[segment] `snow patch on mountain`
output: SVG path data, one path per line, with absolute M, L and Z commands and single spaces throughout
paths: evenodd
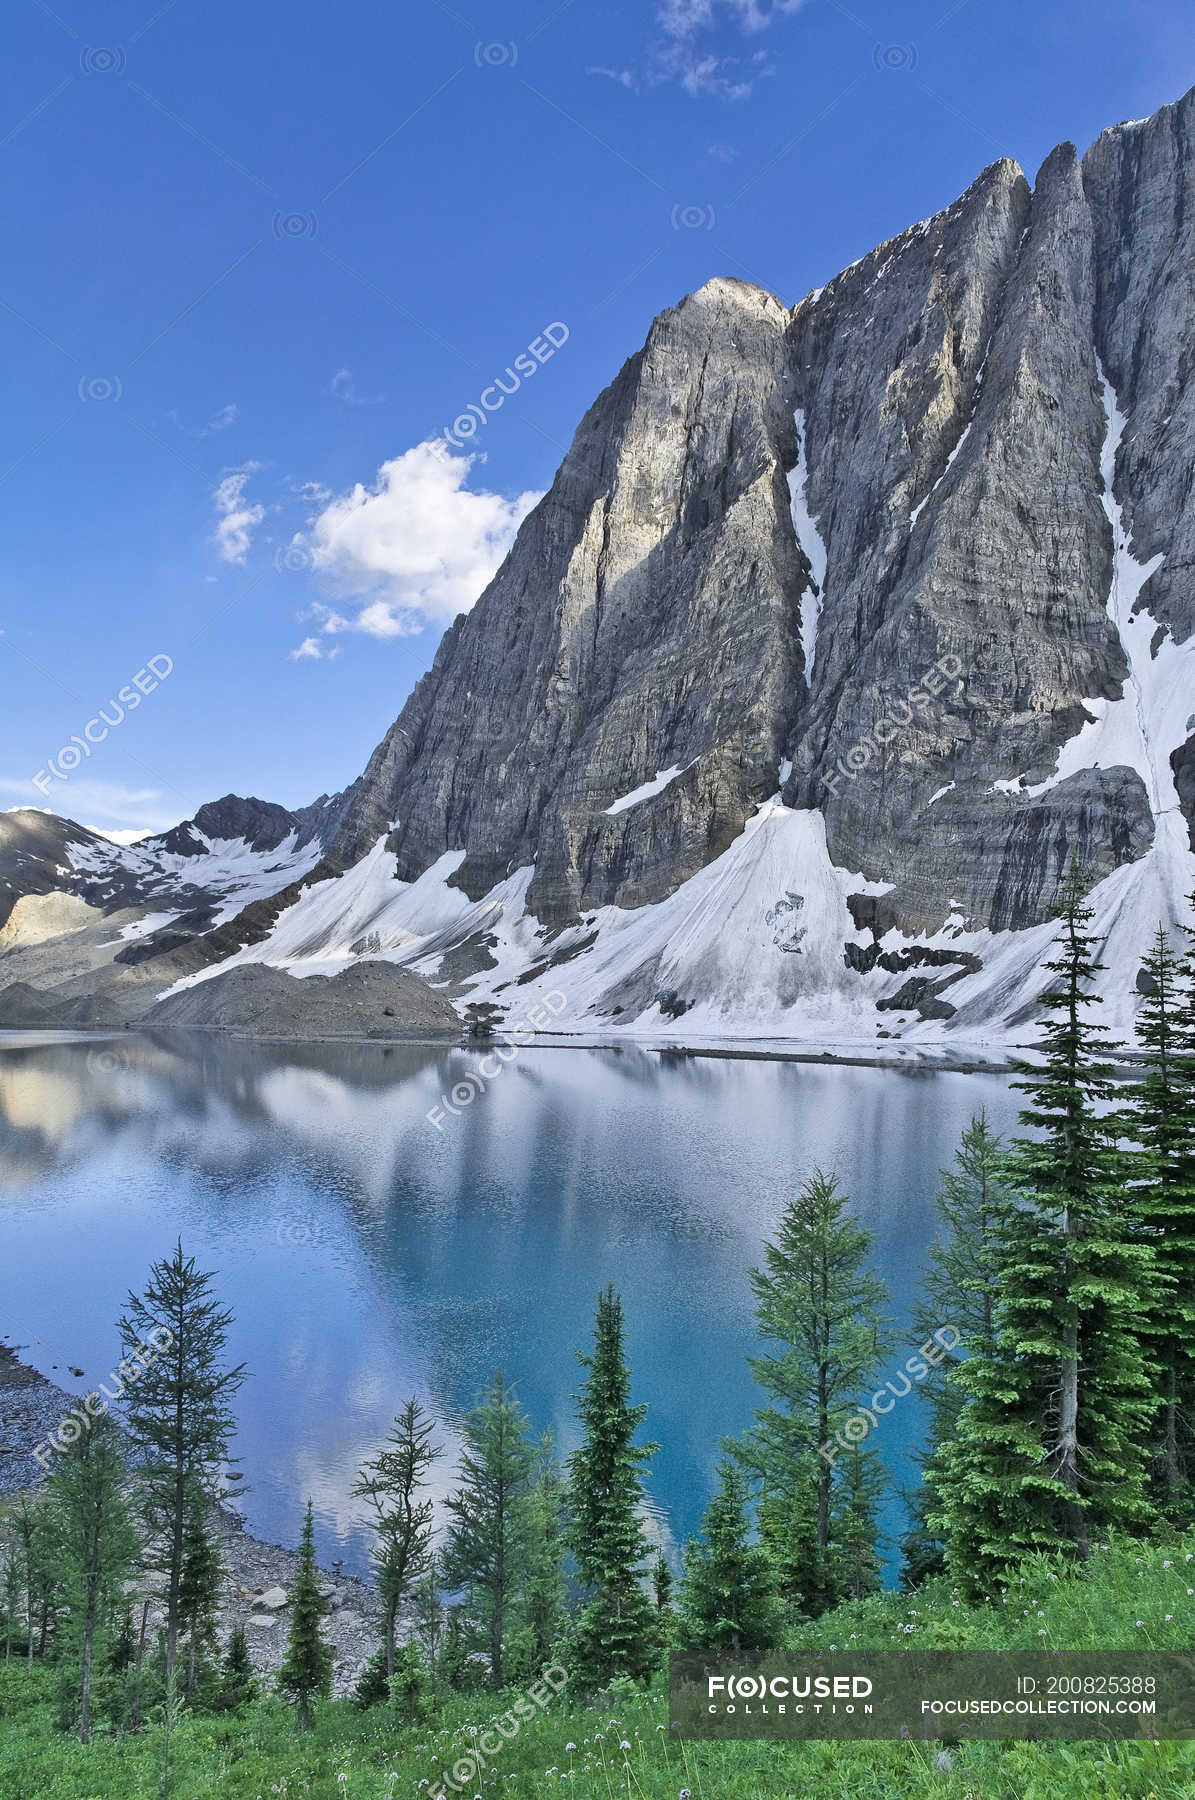
M 993 783 L 999 791 L 1038 796 L 1083 770 L 1126 766 L 1139 774 L 1147 792 L 1155 826 L 1154 844 L 1143 859 L 1109 877 L 1096 894 L 1108 889 L 1106 927 L 1110 935 L 1103 954 L 1122 979 L 1134 983 L 1141 950 L 1158 921 L 1171 926 L 1186 917 L 1186 900 L 1195 885 L 1195 867 L 1170 758 L 1187 739 L 1189 719 L 1195 702 L 1195 634 L 1178 644 L 1139 600 L 1146 583 L 1165 560 L 1161 552 L 1143 564 L 1135 557 L 1115 489 L 1116 460 L 1127 422 L 1102 365 L 1097 363 L 1107 423 L 1101 459 L 1104 508 L 1113 533 L 1114 561 L 1107 609 L 1117 628 L 1129 671 L 1119 698 L 1093 697 L 1082 702 L 1091 717 L 1061 748 L 1055 770 L 1044 781 L 1027 787 L 1017 780 Z
M 801 637 L 807 681 L 811 679 L 816 646 L 817 628 L 823 604 L 828 561 L 828 553 L 817 523 L 810 510 L 807 495 L 808 469 L 806 421 L 804 409 L 798 408 L 794 414 L 798 445 L 798 462 L 787 476 L 790 498 L 790 512 L 798 543 L 812 570 L 815 591 L 802 596 L 801 619 Z
M 450 884 L 464 853 L 447 851 L 412 883 L 396 879 L 396 859 L 381 838 L 354 869 L 312 885 L 278 919 L 267 940 L 176 983 L 171 994 L 243 963 L 268 962 L 298 977 L 333 974 L 359 956 L 395 961 L 439 986 L 451 982 L 453 956 L 468 945 L 487 966 L 455 982 L 457 1009 L 488 1003 L 513 1027 L 550 996 L 564 997 L 553 1032 L 567 1037 L 760 1046 L 785 1042 L 874 1054 L 903 1045 L 928 1052 L 954 1045 L 1004 1052 L 1035 1040 L 1032 1010 L 1056 928 L 1051 921 L 1021 932 L 974 929 L 957 909 L 934 933 L 909 936 L 892 929 L 877 942 L 854 923 L 847 896 L 886 893 L 888 885 L 834 865 L 819 812 L 788 808 L 777 798 L 765 803 L 727 850 L 661 902 L 629 910 L 606 905 L 560 933 L 549 933 L 525 907 L 533 869 L 521 867 L 476 902 Z M 1138 998 L 1135 982 L 1141 951 L 1159 917 L 1189 918 L 1166 903 L 1165 862 L 1152 855 L 1118 869 L 1093 891 L 1094 930 L 1109 966 L 1099 985 L 1107 1006 L 1102 1021 L 1131 1043 Z M 892 1007 L 910 973 L 927 965 L 933 977 L 950 977 L 943 995 L 955 1012 L 947 1021 Z M 873 947 L 889 962 L 861 965 Z
M 660 792 L 679 776 L 688 765 L 677 764 L 665 770 L 658 770 L 655 776 L 625 795 L 617 799 L 603 811 L 608 815 L 618 815 Z

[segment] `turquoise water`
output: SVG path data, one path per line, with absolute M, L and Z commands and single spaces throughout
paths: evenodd
M 247 1524 L 260 1537 L 293 1544 L 308 1494 L 314 1499 L 321 1555 L 363 1569 L 368 1554 L 350 1487 L 403 1399 L 415 1393 L 444 1426 L 440 1486 L 448 1484 L 458 1423 L 495 1366 L 513 1379 L 538 1431 L 551 1425 L 564 1452 L 576 1443 L 572 1401 L 598 1289 L 613 1280 L 625 1302 L 635 1398 L 650 1403 L 647 1432 L 662 1445 L 650 1478 L 653 1527 L 670 1551 L 699 1525 L 722 1439 L 747 1424 L 756 1392 L 744 1357 L 755 1345 L 748 1274 L 789 1197 L 815 1166 L 834 1167 L 875 1241 L 875 1263 L 889 1283 L 897 1341 L 886 1374 L 911 1352 L 907 1317 L 932 1229 L 936 1172 L 981 1104 L 998 1130 L 1014 1120 L 1017 1102 L 1004 1077 L 669 1056 L 634 1050 L 525 1050 L 439 1130 L 426 1115 L 479 1061 L 470 1053 L 411 1047 L 265 1045 L 180 1038 L 0 1046 L 0 1331 L 66 1388 L 86 1393 L 118 1360 L 114 1324 L 128 1290 L 180 1235 L 237 1315 L 231 1350 L 252 1372 L 237 1402 Z M 899 1482 L 910 1486 L 924 1407 L 906 1398 L 873 1437 Z M 903 1513 L 893 1500 L 885 1523 L 895 1535 Z

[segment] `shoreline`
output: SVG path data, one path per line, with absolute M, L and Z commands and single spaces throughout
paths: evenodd
M 911 1041 L 906 1048 L 877 1047 L 873 1054 L 863 1043 L 773 1039 L 700 1038 L 691 1040 L 644 1034 L 588 1032 L 570 1033 L 538 1032 L 503 1035 L 501 1030 L 475 1036 L 439 1036 L 415 1033 L 275 1034 L 206 1026 L 151 1027 L 133 1025 L 123 1028 L 0 1028 L 0 1050 L 128 1040 L 132 1037 L 159 1041 L 175 1037 L 275 1045 L 367 1045 L 485 1054 L 491 1047 L 515 1042 L 520 1049 L 607 1050 L 640 1050 L 646 1054 L 734 1061 L 783 1061 L 838 1066 L 932 1069 L 962 1073 L 1003 1072 L 1011 1068 L 1017 1055 L 998 1046 L 953 1046 Z
M 672 1059 L 700 1058 L 721 1061 L 798 1063 L 830 1067 L 874 1068 L 906 1073 L 1008 1074 L 1018 1062 L 1034 1054 L 1035 1045 L 950 1044 L 912 1039 L 896 1050 L 887 1045 L 872 1050 L 854 1041 L 819 1043 L 802 1040 L 679 1039 L 652 1035 L 544 1032 L 453 1037 L 401 1034 L 311 1034 L 282 1036 L 215 1027 L 148 1028 L 132 1025 L 122 1029 L 0 1028 L 0 1051 L 128 1040 L 131 1036 L 160 1044 L 173 1038 L 278 1046 L 364 1046 L 419 1049 L 484 1055 L 494 1046 L 516 1043 L 520 1051 L 549 1049 L 621 1052 L 631 1050 Z M 1139 1074 L 1144 1060 L 1139 1052 L 1121 1050 L 1110 1058 L 1114 1077 L 1130 1079 Z
M 236 1625 L 244 1627 L 251 1662 L 258 1677 L 269 1678 L 281 1664 L 288 1636 L 289 1596 L 299 1562 L 298 1551 L 257 1537 L 247 1531 L 241 1513 L 227 1499 L 213 1510 L 223 1569 L 222 1592 L 217 1614 L 217 1633 L 222 1648 Z M 32 1453 L 82 1400 L 19 1358 L 19 1346 L 0 1339 L 0 1509 L 39 1490 L 46 1476 Z M 376 1616 L 376 1589 L 360 1578 L 319 1566 L 320 1586 L 328 1609 L 323 1620 L 324 1634 L 333 1647 L 333 1693 L 336 1698 L 352 1693 L 359 1676 L 381 1641 Z M 162 1581 L 154 1573 L 140 1573 L 129 1592 L 136 1622 L 146 1604 L 151 1630 L 165 1618 L 157 1603 Z

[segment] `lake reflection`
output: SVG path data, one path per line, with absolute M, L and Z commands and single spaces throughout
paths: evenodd
M 687 1057 L 632 1050 L 528 1050 L 440 1132 L 425 1115 L 477 1062 L 467 1051 L 376 1045 L 267 1045 L 184 1036 L 0 1043 L 0 1329 L 60 1385 L 83 1393 L 115 1366 L 115 1323 L 127 1292 L 180 1235 L 237 1315 L 232 1350 L 252 1371 L 238 1404 L 248 1526 L 260 1536 L 293 1544 L 307 1495 L 314 1498 L 321 1554 L 360 1569 L 368 1556 L 351 1490 L 356 1469 L 412 1392 L 443 1422 L 446 1443 L 495 1366 L 506 1369 L 539 1431 L 551 1425 L 564 1452 L 576 1443 L 572 1405 L 599 1287 L 613 1280 L 625 1302 L 635 1398 L 651 1403 L 647 1431 L 662 1444 L 650 1484 L 655 1528 L 670 1549 L 695 1529 L 713 1484 L 720 1439 L 743 1429 L 756 1393 L 744 1357 L 755 1345 L 748 1273 L 788 1198 L 815 1166 L 834 1167 L 874 1238 L 900 1330 L 894 1366 L 909 1352 L 902 1332 L 932 1226 L 936 1172 L 981 1104 L 999 1131 L 1016 1118 L 1006 1078 Z M 925 1410 L 912 1398 L 884 1422 L 880 1443 L 901 1483 L 914 1479 L 908 1458 Z

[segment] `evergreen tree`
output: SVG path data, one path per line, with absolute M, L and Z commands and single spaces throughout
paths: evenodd
M 887 1294 L 882 1280 L 866 1267 L 872 1236 L 854 1222 L 834 1176 L 818 1171 L 785 1210 L 776 1244 L 765 1244 L 765 1268 L 751 1273 L 760 1332 L 776 1349 L 751 1359 L 751 1367 L 769 1399 L 736 1455 L 760 1483 L 760 1531 L 776 1559 L 781 1592 L 786 1601 L 815 1617 L 837 1600 L 834 1538 L 836 1466 L 844 1448 L 836 1439 L 888 1348 L 881 1318 Z
M 446 1500 L 450 1523 L 441 1559 L 446 1586 L 465 1592 L 467 1612 L 488 1655 L 491 1686 L 496 1690 L 504 1686 L 504 1657 L 508 1628 L 526 1576 L 531 1539 L 531 1483 L 535 1457 L 525 1413 L 507 1389 L 500 1370 L 482 1403 L 465 1422 L 458 1490 Z
M 129 1715 L 130 1728 L 135 1731 L 141 1728 L 143 1721 L 143 1712 L 145 1656 L 149 1627 L 149 1615 L 154 1602 L 152 1596 L 143 1599 L 134 1657 Z
M 45 1497 L 32 1500 L 26 1495 L 20 1495 L 12 1516 L 12 1527 L 19 1567 L 25 1621 L 26 1653 L 30 1665 L 37 1654 L 45 1654 L 50 1624 L 60 1599 L 59 1558 L 56 1515 Z
M 445 1685 L 453 1689 L 462 1689 L 466 1684 L 468 1673 L 468 1653 L 463 1608 L 457 1603 L 446 1610 L 440 1659 L 440 1678 Z
M 184 1710 L 175 1666 L 166 1672 L 159 1716 L 158 1749 L 159 1765 L 158 1800 L 171 1800 L 174 1790 L 175 1764 L 173 1752 L 175 1735 Z
M 651 1675 L 657 1655 L 652 1603 L 642 1584 L 642 1573 L 649 1549 L 642 1521 L 643 1488 L 641 1471 L 659 1446 L 633 1443 L 648 1408 L 630 1403 L 630 1376 L 624 1353 L 624 1323 L 621 1303 L 611 1285 L 598 1298 L 593 1354 L 579 1357 L 588 1375 L 577 1398 L 584 1439 L 569 1463 L 569 1542 L 585 1595 L 575 1627 L 573 1668 L 580 1685 L 594 1690 L 620 1675 L 643 1680 Z
M 832 1564 L 835 1593 L 845 1600 L 860 1599 L 880 1591 L 883 1585 L 878 1514 L 884 1489 L 883 1471 L 877 1455 L 856 1445 L 851 1447 L 842 1459 L 836 1490 L 832 1537 Z
M 5 1636 L 5 1663 L 11 1660 L 14 1644 L 19 1642 L 21 1634 L 21 1568 L 15 1543 L 10 1540 L 5 1544 L 2 1581 L 0 1587 L 3 1597 Z
M 238 1624 L 231 1632 L 222 1663 L 219 1703 L 220 1710 L 239 1712 L 257 1696 L 258 1685 L 250 1657 L 244 1628 Z
M 220 1498 L 234 1422 L 230 1403 L 244 1381 L 244 1365 L 226 1368 L 224 1361 L 232 1315 L 212 1298 L 212 1274 L 199 1271 L 193 1258 L 185 1258 L 179 1242 L 172 1257 L 153 1265 L 143 1296 L 130 1293 L 119 1327 L 126 1354 L 120 1372 L 130 1380 L 125 1425 L 136 1445 L 146 1524 L 154 1535 L 153 1564 L 166 1575 L 165 1665 L 168 1682 L 176 1665 L 180 1620 L 180 1597 L 188 1519 L 196 1496 L 208 1500 Z
M 133 1665 L 136 1653 L 136 1633 L 131 1604 L 126 1604 L 117 1629 L 109 1646 L 108 1667 L 110 1673 L 117 1676 L 126 1674 Z
M 1158 1504 L 1177 1523 L 1190 1519 L 1193 1440 L 1195 1429 L 1195 1034 L 1190 963 L 1185 970 L 1160 925 L 1147 961 L 1148 995 L 1138 1015 L 1137 1032 L 1145 1051 L 1145 1079 L 1131 1087 L 1120 1120 L 1121 1129 L 1138 1147 L 1130 1172 L 1135 1173 L 1134 1200 L 1155 1254 L 1161 1303 L 1142 1323 L 1151 1354 L 1160 1368 L 1161 1405 L 1152 1470 Z
M 410 1398 L 396 1418 L 385 1444 L 373 1461 L 363 1467 L 353 1490 L 356 1497 L 368 1499 L 373 1511 L 374 1550 L 373 1563 L 382 1607 L 384 1656 L 387 1681 L 394 1675 L 399 1616 L 431 1568 L 434 1533 L 434 1507 L 431 1499 L 421 1499 L 431 1469 L 443 1451 L 431 1441 L 436 1425 L 414 1398 Z
M 673 1604 L 674 1576 L 666 1555 L 661 1551 L 656 1558 L 652 1571 L 652 1589 L 656 1613 L 657 1638 L 662 1652 L 667 1652 L 673 1642 L 676 1632 L 676 1618 Z
M 441 1572 L 438 1557 L 433 1554 L 426 1574 L 415 1589 L 412 1606 L 412 1632 L 421 1648 L 428 1668 L 433 1677 L 437 1674 L 445 1622 Z
M 928 1524 L 928 1517 L 942 1511 L 936 1460 L 940 1448 L 953 1442 L 964 1393 L 948 1375 L 965 1354 L 989 1358 L 995 1353 L 998 1286 L 997 1252 L 1001 1225 L 1013 1200 L 1005 1180 L 1006 1148 L 981 1111 L 973 1116 L 962 1137 L 951 1168 L 941 1170 L 936 1202 L 939 1229 L 930 1250 L 915 1319 L 915 1336 L 926 1343 L 947 1325 L 958 1334 L 958 1342 L 946 1352 L 945 1361 L 934 1367 L 921 1390 L 930 1412 L 926 1451 L 920 1459 L 923 1480 L 910 1505 L 914 1523 L 902 1542 L 902 1581 L 909 1589 L 944 1570 L 944 1541 Z
M 386 1668 L 386 1648 L 382 1645 L 366 1664 L 358 1678 L 354 1691 L 354 1702 L 358 1708 L 365 1710 L 387 1702 L 391 1694 L 391 1681 Z
M 565 1482 L 556 1459 L 553 1435 L 547 1431 L 536 1448 L 527 1512 L 527 1544 L 524 1579 L 519 1603 L 520 1635 L 525 1644 L 524 1667 L 528 1679 L 550 1663 L 564 1624 L 565 1612 Z
M 48 1503 L 54 1512 L 61 1558 L 60 1573 L 69 1613 L 69 1638 L 74 1668 L 74 1705 L 79 1741 L 90 1741 L 97 1646 L 109 1629 L 117 1602 L 123 1601 L 124 1583 L 133 1568 L 139 1548 L 126 1498 L 126 1477 L 116 1445 L 115 1427 L 101 1415 L 73 1441 L 56 1461 L 47 1484 Z
M 1020 1063 L 1018 1087 L 1031 1098 L 1020 1119 L 1036 1135 L 1014 1139 L 1007 1175 L 1021 1202 L 1008 1207 L 998 1226 L 996 1348 L 992 1357 L 970 1356 L 950 1374 L 964 1394 L 955 1441 L 937 1461 L 941 1513 L 930 1522 L 946 1534 L 948 1568 L 961 1583 L 981 1588 L 1011 1561 L 1028 1552 L 1069 1550 L 1086 1558 L 1093 1530 L 1138 1527 L 1149 1517 L 1144 1495 L 1146 1444 L 1156 1403 L 1150 1379 L 1153 1371 L 1136 1334 L 1159 1289 L 1153 1253 L 1125 1187 L 1126 1159 L 1118 1148 L 1116 1120 L 1103 1109 L 1113 1094 L 1106 1030 L 1087 1015 L 1098 1002 L 1089 985 L 1102 966 L 1095 959 L 1081 873 L 1074 860 L 1063 883 L 1056 956 L 1045 965 L 1053 979 L 1040 999 L 1047 1014 L 1036 1064 Z
M 686 1650 L 738 1656 L 767 1652 L 778 1644 L 783 1626 L 783 1613 L 775 1587 L 775 1570 L 764 1546 L 753 1541 L 747 1513 L 747 1481 L 740 1467 L 728 1456 L 719 1465 L 719 1487 L 705 1513 L 702 1540 L 692 1542 L 686 1547 L 678 1635 L 679 1646 Z
M 302 1734 L 311 1729 L 313 1701 L 328 1698 L 331 1692 L 333 1656 L 331 1647 L 322 1636 L 320 1626 L 324 1610 L 315 1561 L 313 1507 L 308 1499 L 301 1540 L 299 1566 L 291 1596 L 291 1622 L 287 1650 L 278 1675 L 280 1690 L 296 1705 L 297 1727 Z
M 399 1649 L 394 1677 L 391 1683 L 391 1695 L 401 1723 L 411 1726 L 426 1722 L 431 1710 L 428 1679 L 426 1670 L 416 1644 L 408 1639 Z
M 187 1637 L 187 1665 L 183 1692 L 187 1702 L 193 1701 L 197 1689 L 201 1655 L 214 1649 L 216 1641 L 215 1623 L 223 1571 L 220 1554 L 209 1527 L 206 1498 L 196 1489 L 190 1499 L 183 1549 L 183 1560 L 179 1594 L 179 1630 Z

